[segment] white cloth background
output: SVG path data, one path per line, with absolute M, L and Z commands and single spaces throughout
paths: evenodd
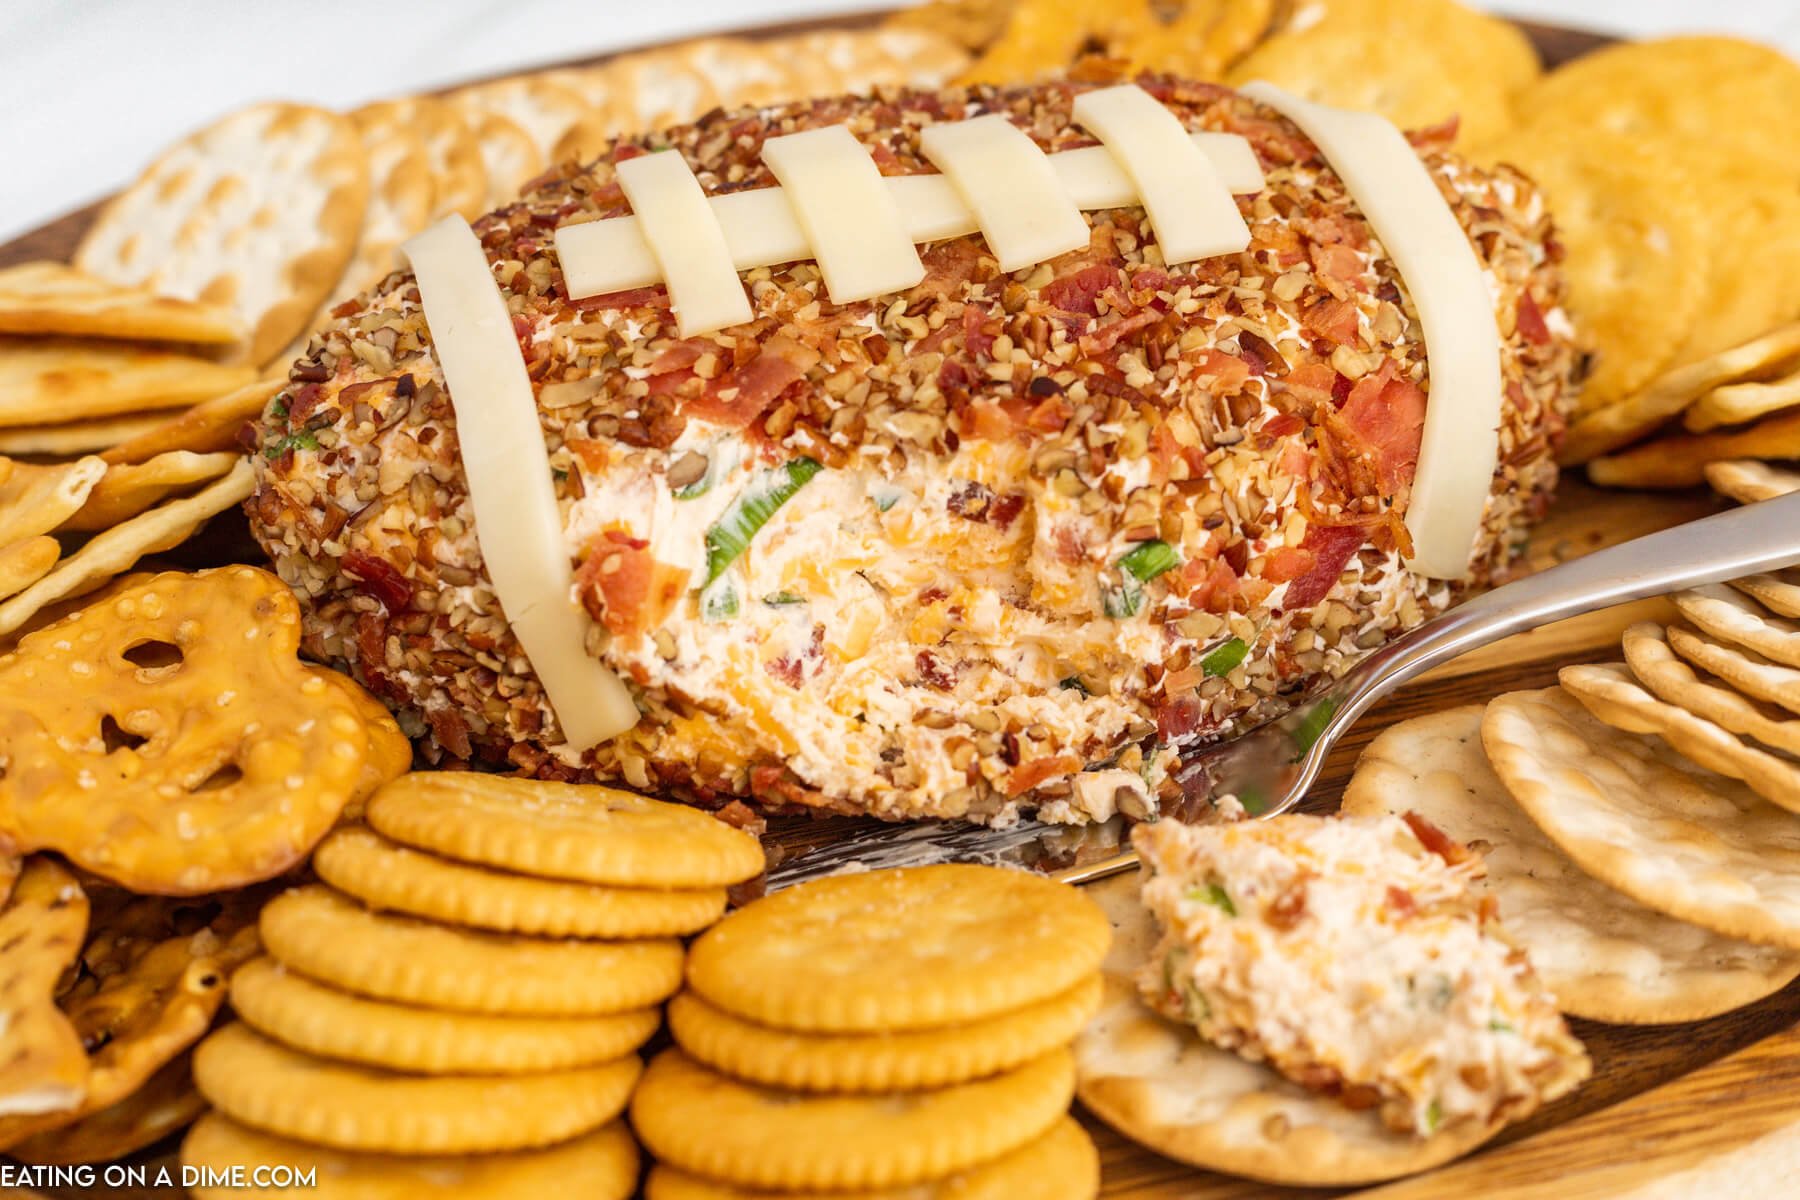
M 0 242 L 128 182 L 159 147 L 220 113 L 257 98 L 292 98 L 343 108 L 379 97 L 696 33 L 894 6 L 897 0 L 366 0 L 2 0 L 0 15 Z M 1733 31 L 1775 42 L 1800 58 L 1800 1 L 1779 0 L 1488 0 L 1492 7 L 1527 17 L 1636 35 L 1699 29 Z

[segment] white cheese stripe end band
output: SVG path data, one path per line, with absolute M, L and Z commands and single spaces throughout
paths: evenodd
M 635 214 L 667 285 L 680 333 L 687 336 L 749 321 L 753 313 L 718 220 L 698 180 L 679 153 L 672 151 L 644 155 L 618 163 L 616 177 Z
M 1497 462 L 1502 392 L 1499 334 L 1492 297 L 1472 245 L 1417 153 L 1396 126 L 1378 115 L 1329 107 L 1306 101 L 1263 81 L 1240 89 L 1246 95 L 1283 113 L 1314 141 L 1341 178 L 1395 264 L 1422 322 L 1429 370 L 1428 399 L 1421 447 L 1406 520 L 1415 549 L 1408 568 L 1427 577 L 1451 579 L 1466 577 Z
M 486 256 L 464 217 L 452 214 L 402 245 L 416 276 L 435 354 L 447 384 L 481 552 L 503 612 L 544 688 L 569 747 L 581 751 L 633 727 L 639 716 L 630 694 L 616 675 L 585 652 L 587 618 L 573 600 L 573 575 L 532 388 L 508 312 Z
M 1232 194 L 1205 153 L 1195 146 L 1176 115 L 1142 88 L 1126 84 L 1085 92 L 1076 97 L 1070 113 L 1075 120 L 1098 138 L 1134 183 L 1137 196 L 1147 212 L 1165 262 L 1171 265 L 1245 250 L 1251 235 Z

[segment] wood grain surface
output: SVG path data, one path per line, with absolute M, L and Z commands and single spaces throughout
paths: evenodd
M 1195 1170 L 1144 1151 L 1082 1114 L 1103 1153 L 1103 1196 L 1120 1200 L 1238 1200 L 1356 1195 L 1364 1200 L 1430 1200 L 1462 1194 L 1492 1200 L 1586 1200 L 1629 1196 L 1636 1200 L 1800 1194 L 1800 986 L 1799 982 L 1755 1005 L 1712 1021 L 1665 1027 L 1621 1027 L 1573 1021 L 1597 1065 L 1592 1081 L 1460 1162 L 1409 1180 L 1361 1191 L 1281 1188 Z M 1338 745 L 1305 810 L 1332 811 L 1363 747 L 1387 724 L 1460 704 L 1484 701 L 1504 691 L 1548 686 L 1564 663 L 1617 659 L 1619 635 L 1631 621 L 1669 615 L 1666 600 L 1617 607 L 1525 633 L 1444 665 L 1382 702 Z M 1525 564 L 1537 568 L 1720 510 L 1720 501 L 1701 493 L 1632 494 L 1605 491 L 1566 479 L 1551 512 L 1529 541 Z M 97 211 L 97 205 L 71 213 L 1 248 L 0 266 L 37 258 L 66 259 Z M 1527 26 L 1548 63 L 1556 64 L 1603 43 L 1604 37 L 1572 30 Z M 246 531 L 224 522 L 184 566 L 255 553 Z M 790 828 L 782 840 L 805 845 L 839 836 L 850 824 L 833 818 Z M 167 1197 L 168 1191 L 51 1189 L 54 1196 Z M 749 36 L 864 24 L 863 18 L 750 31 Z M 173 1144 L 164 1144 L 136 1161 L 172 1162 Z

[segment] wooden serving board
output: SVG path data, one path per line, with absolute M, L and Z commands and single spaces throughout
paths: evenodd
M 1103 1197 L 1125 1200 L 1223 1200 L 1350 1196 L 1375 1200 L 1428 1200 L 1465 1193 L 1493 1200 L 1584 1200 L 1627 1196 L 1655 1184 L 1655 1197 L 1800 1195 L 1800 985 L 1798 981 L 1781 992 L 1730 1015 L 1685 1025 L 1637 1028 L 1571 1021 L 1593 1058 L 1596 1072 L 1587 1084 L 1456 1164 L 1374 1189 L 1289 1189 L 1198 1171 L 1141 1149 L 1081 1113 L 1103 1154 Z M 1333 811 L 1362 749 L 1381 729 L 1400 720 L 1462 704 L 1481 703 L 1505 691 L 1549 686 L 1567 663 L 1617 660 L 1620 634 L 1634 620 L 1673 617 L 1672 605 L 1657 599 L 1599 612 L 1522 634 L 1444 665 L 1381 703 L 1338 746 L 1304 809 Z M 1534 569 L 1721 510 L 1722 502 L 1704 493 L 1629 493 L 1598 490 L 1577 478 L 1564 481 L 1549 517 L 1532 533 L 1524 561 Z M 40 258 L 67 259 L 98 209 L 96 203 L 0 247 L 0 267 Z M 1611 40 L 1582 31 L 1525 25 L 1548 63 L 1554 65 Z M 831 818 L 787 828 L 779 839 L 793 848 L 830 841 L 851 825 Z M 874 16 L 745 30 L 748 37 L 867 25 Z M 232 545 L 255 560 L 247 530 L 224 529 L 209 535 L 210 557 Z M 56 1196 L 167 1197 L 167 1189 L 53 1189 Z M 174 1161 L 172 1143 L 135 1160 L 158 1165 Z

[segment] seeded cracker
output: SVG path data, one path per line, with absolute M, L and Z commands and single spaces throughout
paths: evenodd
M 705 1179 L 663 1164 L 653 1167 L 646 1184 L 646 1200 L 1021 1200 L 1092 1200 L 1100 1185 L 1099 1156 L 1086 1132 L 1073 1119 L 1065 1117 L 1038 1139 L 995 1160 L 966 1169 L 946 1179 L 901 1187 L 847 1192 L 778 1192 L 745 1188 Z
M 0 333 L 77 336 L 225 346 L 239 344 L 244 332 L 235 316 L 226 307 L 160 296 L 146 289 L 124 286 L 96 278 L 63 263 L 38 260 L 0 270 Z
M 231 978 L 232 1009 L 257 1031 L 288 1046 L 321 1057 L 422 1074 L 513 1075 L 600 1064 L 628 1055 L 650 1038 L 661 1022 L 656 1008 L 645 1008 L 595 1017 L 525 1017 L 464 1013 L 391 1004 L 320 985 L 264 956 L 246 965 Z
M 764 869 L 763 852 L 755 837 L 694 809 L 599 786 L 566 784 L 473 773 L 424 772 L 406 776 L 384 789 L 369 805 L 368 822 L 378 831 L 396 841 L 467 862 L 538 876 L 622 887 L 657 888 L 717 888 L 752 879 Z
M 1058 1050 L 1007 1074 L 942 1089 L 877 1097 L 808 1095 L 753 1086 L 718 1075 L 673 1048 L 655 1058 L 631 1101 L 632 1125 L 656 1159 L 701 1176 L 753 1187 L 799 1190 L 883 1188 L 939 1178 L 995 1158 L 1034 1140 L 1065 1116 L 1073 1090 L 1073 1070 L 1067 1051 Z
M 314 867 L 322 879 L 376 909 L 388 909 L 454 924 L 500 931 L 564 937 L 627 938 L 694 934 L 715 922 L 724 912 L 727 900 L 724 888 L 680 890 L 627 889 L 517 875 L 440 858 L 397 844 L 363 827 L 339 829 L 314 852 Z
M 525 1149 L 548 1145 L 601 1127 L 621 1112 L 642 1068 L 637 1057 L 625 1057 L 599 1066 L 513 1076 L 414 1076 L 313 1059 L 266 1040 L 242 1023 L 231 1023 L 207 1038 L 194 1053 L 194 1077 L 204 1097 L 226 1116 L 271 1133 L 340 1149 L 415 1154 L 444 1154 Z
M 1101 991 L 1098 977 L 1090 977 L 1061 995 L 970 1024 L 903 1032 L 835 1035 L 791 1033 L 735 1017 L 684 991 L 669 1003 L 669 1021 L 675 1041 L 695 1060 L 740 1080 L 799 1091 L 877 1093 L 941 1087 L 1010 1070 L 1068 1043 L 1098 1010 Z
M 1559 682 L 1598 718 L 1627 732 L 1656 734 L 1699 765 L 1745 782 L 1757 794 L 1790 811 L 1800 812 L 1800 766 L 1791 757 L 1754 747 L 1708 719 L 1673 703 L 1666 703 L 1641 688 L 1623 664 L 1570 666 L 1559 671 Z M 1670 674 L 1691 673 L 1684 665 L 1671 661 L 1655 660 Z M 1640 661 L 1654 654 L 1640 641 Z M 1679 684 L 1684 701 L 1701 698 L 1684 694 L 1689 690 Z
M 1191 1028 L 1159 1018 L 1140 1002 L 1135 977 L 1157 940 L 1154 925 L 1139 898 L 1140 879 L 1126 874 L 1085 890 L 1104 907 L 1115 935 L 1104 969 L 1106 993 L 1101 1012 L 1075 1043 L 1079 1097 L 1087 1110 L 1125 1136 L 1177 1161 L 1269 1182 L 1305 1186 L 1340 1186 L 1371 1182 L 1423 1170 L 1460 1156 L 1499 1132 L 1500 1123 L 1455 1122 L 1424 1139 L 1393 1133 L 1372 1110 L 1351 1110 L 1336 1100 L 1303 1089 L 1266 1068 L 1203 1042 Z
M 682 968 L 682 946 L 674 939 L 609 943 L 542 939 L 463 930 L 402 916 L 373 913 L 326 887 L 315 885 L 292 890 L 268 904 L 261 918 L 262 941 L 275 960 L 318 981 L 370 997 L 465 1012 L 558 1016 L 603 1015 L 657 1004 L 678 989 Z
M 330 827 L 360 781 L 371 743 L 354 705 L 297 661 L 298 617 L 291 591 L 272 575 L 239 565 L 194 575 L 159 574 L 25 637 L 0 662 L 0 691 L 14 701 L 0 712 L 0 755 L 12 764 L 0 783 L 0 833 L 18 846 L 56 849 L 87 870 L 149 894 L 204 894 L 271 878 L 299 862 Z
M 634 1191 L 638 1175 L 638 1151 L 622 1121 L 614 1121 L 595 1131 L 545 1149 L 462 1156 L 388 1155 L 334 1150 L 251 1129 L 216 1112 L 203 1117 L 188 1134 L 180 1150 L 183 1165 L 223 1172 L 235 1167 L 246 1171 L 276 1163 L 316 1173 L 316 1186 L 305 1193 L 312 1200 L 465 1200 L 540 1200 L 554 1196 L 580 1197 L 584 1200 L 626 1200 Z M 191 1189 L 197 1200 L 222 1200 L 266 1194 L 257 1189 L 210 1186 Z
M 1481 851 L 1486 865 L 1485 890 L 1499 902 L 1501 916 L 1564 1012 L 1587 1019 L 1629 1024 L 1698 1021 L 1751 1003 L 1783 987 L 1800 972 L 1800 955 L 1726 938 L 1644 907 L 1581 870 L 1521 811 L 1487 761 L 1479 736 L 1483 706 L 1472 705 L 1403 722 L 1386 730 L 1363 753 L 1344 798 L 1343 812 L 1353 815 L 1417 812 L 1455 839 Z
M 53 859 L 40 856 L 27 861 L 0 913 L 0 944 L 8 948 L 0 964 L 0 1121 L 75 1110 L 85 1096 L 89 1074 L 88 1056 L 74 1027 L 56 1006 L 54 993 L 60 977 L 76 960 L 90 915 L 87 899 L 73 876 Z
M 1601 722 L 1559 687 L 1542 691 L 1509 693 L 1490 703 L 1483 724 L 1483 742 L 1493 766 L 1521 807 L 1582 869 L 1647 906 L 1728 936 L 1800 951 L 1800 825 L 1791 814 L 1759 800 L 1744 784 L 1699 768 L 1660 739 L 1626 733 Z
M 943 865 L 828 877 L 777 892 L 731 914 L 693 943 L 688 964 L 688 984 L 697 994 L 722 1010 L 766 1025 L 807 1032 L 882 1033 L 979 1020 L 1062 994 L 1096 970 L 1109 942 L 1105 918 L 1078 890 L 1026 872 L 968 865 Z
M 145 285 L 162 294 L 228 305 L 251 331 L 244 359 L 256 365 L 267 361 L 299 334 L 341 276 L 353 253 L 369 194 L 368 162 L 353 125 L 345 117 L 319 108 L 267 102 L 233 113 L 170 148 L 105 208 L 75 253 L 79 269 L 120 283 Z
M 1704 468 L 1705 480 L 1719 493 L 1744 504 L 1775 498 L 1800 489 L 1800 472 L 1752 459 L 1729 459 L 1707 463 Z

